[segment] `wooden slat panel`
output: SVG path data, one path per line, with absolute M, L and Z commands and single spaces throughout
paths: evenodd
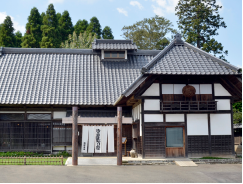
M 184 148 L 183 147 L 181 148 L 176 148 L 170 147 L 172 148 L 167 147 L 166 150 L 166 155 L 168 158 L 173 157 L 184 157 Z
M 217 153 L 222 154 L 231 154 L 232 152 L 232 144 L 231 135 L 211 135 L 211 139 L 212 153 L 217 154 Z
M 165 128 L 163 127 L 145 127 L 145 131 L 143 136 L 145 136 L 145 149 L 144 147 L 145 153 L 145 157 L 165 157 Z
M 204 136 L 188 136 L 188 154 L 208 154 L 209 152 L 209 145 L 208 136 L 206 135 Z

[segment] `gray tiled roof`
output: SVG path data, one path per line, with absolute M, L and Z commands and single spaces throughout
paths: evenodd
M 82 105 L 112 105 L 115 101 L 126 88 L 133 83 L 134 80 L 141 75 L 140 71 L 142 67 L 150 61 L 157 52 L 143 51 L 139 51 L 128 55 L 128 60 L 124 62 L 100 61 L 100 54 L 95 53 L 91 54 L 92 50 L 52 49 L 48 49 L 49 54 L 45 54 L 43 50 L 46 49 L 19 49 L 3 48 L 3 54 L 0 58 L 0 104 L 59 104 Z
M 178 39 L 174 39 L 171 43 L 147 64 L 143 67 L 141 72 L 144 74 L 164 74 L 185 75 L 183 74 L 192 75 L 225 75 L 238 74 L 238 68 L 222 60 L 217 58 L 210 54 L 199 49 L 188 43 L 181 41 L 178 43 Z
M 132 40 L 118 40 L 102 39 L 99 39 L 95 40 L 92 44 L 92 49 L 95 50 L 104 50 L 102 49 L 111 50 L 137 50 L 137 46 L 136 45 Z

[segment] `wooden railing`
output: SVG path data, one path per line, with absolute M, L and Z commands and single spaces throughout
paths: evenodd
M 217 109 L 217 101 L 163 101 L 161 104 L 161 111 L 216 111 Z
M 0 165 L 63 165 L 63 156 L 57 157 L 46 157 L 48 156 L 40 157 L 25 157 L 27 156 L 21 157 L 14 157 L 10 156 L 12 157 L 0 157 Z

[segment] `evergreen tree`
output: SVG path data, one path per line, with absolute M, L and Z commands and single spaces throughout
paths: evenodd
M 41 16 L 37 8 L 35 6 L 33 9 L 32 7 L 30 14 L 28 18 L 28 22 L 26 25 L 26 32 L 24 36 L 21 44 L 23 48 L 39 48 L 40 46 L 40 42 L 42 38 L 41 25 L 42 25 Z
M 74 30 L 78 36 L 80 33 L 84 33 L 86 30 L 88 26 L 89 25 L 87 20 L 83 19 L 84 20 L 78 20 L 75 26 L 74 25 Z
M 40 43 L 40 47 L 43 48 L 59 48 L 60 46 L 60 33 L 57 20 L 56 12 L 54 8 L 53 4 L 50 4 L 43 19 L 43 25 L 41 26 L 42 34 L 42 39 Z
M 225 28 L 227 27 L 223 19 L 219 14 L 219 10 L 222 6 L 217 5 L 215 0 L 180 0 L 175 8 L 176 14 L 179 18 L 178 25 L 179 28 L 182 32 L 183 36 L 187 42 L 197 46 L 199 48 L 207 52 L 211 52 L 215 55 L 218 54 L 228 54 L 228 51 L 223 51 L 223 45 L 217 41 L 213 37 L 219 34 L 217 31 L 220 27 Z M 225 60 L 225 56 L 221 55 L 220 58 Z
M 0 34 L 0 46 L 5 47 L 14 47 L 15 45 L 15 39 L 13 23 L 10 16 L 7 16 L 4 21 L 1 27 Z
M 43 23 L 43 20 L 45 16 L 45 12 L 42 12 L 41 15 L 41 23 Z
M 89 26 L 87 28 L 87 33 L 92 33 L 93 36 L 96 32 L 97 36 L 97 38 L 100 39 L 101 37 L 101 32 L 102 34 L 101 27 L 101 26 L 98 19 L 96 18 L 98 17 L 92 17 L 90 20 Z
M 71 19 L 70 15 L 69 17 L 69 13 L 68 11 L 64 11 L 60 19 L 59 20 L 59 24 L 61 35 L 61 40 L 62 42 L 68 39 L 68 35 L 73 33 L 74 30 L 73 25 Z
M 57 21 L 59 22 L 60 19 L 62 15 L 60 14 L 62 13 L 58 13 L 56 14 L 57 16 Z
M 108 26 L 107 26 L 103 29 L 102 34 L 103 39 L 114 39 L 114 36 L 113 36 L 111 28 Z
M 22 33 L 19 31 L 18 30 L 15 34 L 15 47 L 21 47 L 22 39 Z
M 78 37 L 74 30 L 73 35 L 70 34 L 68 38 L 69 39 L 64 42 L 64 44 L 63 42 L 61 46 L 62 48 L 77 49 L 91 49 L 92 47 L 92 42 L 97 38 L 95 33 L 93 36 L 92 33 L 86 33 L 86 30 L 84 33 L 80 33 L 80 34 Z

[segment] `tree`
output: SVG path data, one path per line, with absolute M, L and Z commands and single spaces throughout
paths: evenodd
M 59 20 L 59 24 L 61 36 L 61 40 L 62 42 L 68 39 L 68 35 L 73 33 L 74 30 L 73 25 L 71 19 L 70 15 L 69 17 L 69 13 L 68 11 L 64 11 L 60 19 Z
M 86 31 L 88 32 L 86 33 L 92 33 L 92 35 L 96 34 L 98 39 L 102 38 L 101 37 L 102 32 L 101 30 L 101 26 L 98 19 L 96 18 L 98 17 L 92 17 L 90 20 L 90 22 L 88 26 Z
M 1 24 L 0 37 L 0 46 L 5 47 L 15 47 L 15 37 L 13 23 L 10 16 L 7 16 L 4 21 L 2 25 Z
M 107 26 L 103 29 L 102 34 L 103 39 L 114 39 L 114 36 L 113 36 L 111 28 L 108 26 Z
M 220 27 L 225 28 L 227 27 L 223 19 L 219 14 L 219 10 L 222 6 L 217 5 L 215 0 L 180 0 L 175 8 L 177 17 L 179 18 L 178 27 L 182 32 L 184 38 L 186 42 L 193 44 L 205 51 L 211 53 L 211 51 L 214 55 L 219 54 L 221 59 L 225 60 L 224 54 L 227 55 L 228 51 L 224 49 L 223 45 L 217 41 L 213 37 L 219 34 L 217 31 Z
M 74 28 L 74 30 L 78 36 L 80 33 L 84 33 L 86 30 L 88 26 L 89 25 L 87 20 L 84 19 L 82 20 L 79 19 L 75 25 Z
M 15 34 L 15 47 L 21 47 L 22 39 L 22 33 L 19 31 L 18 30 Z
M 91 49 L 92 47 L 92 42 L 97 38 L 96 34 L 92 35 L 92 33 L 88 33 L 86 32 L 82 33 L 81 32 L 79 36 L 78 37 L 74 30 L 73 35 L 70 34 L 68 38 L 69 39 L 64 42 L 64 44 L 63 42 L 61 46 L 62 48 L 77 49 Z
M 157 49 L 162 49 L 169 44 L 169 38 L 167 37 L 168 33 L 176 33 L 176 30 L 172 29 L 173 25 L 170 21 L 163 17 L 157 15 L 154 17 L 150 18 L 146 18 L 141 21 L 139 21 L 134 24 L 130 26 L 124 26 L 122 29 L 123 33 L 123 37 L 126 39 L 131 39 L 135 42 L 139 49 L 144 49 L 148 50 Z
M 60 14 L 62 13 L 58 13 L 56 14 L 57 18 L 58 23 L 62 15 Z
M 28 18 L 28 22 L 26 25 L 26 32 L 23 38 L 21 46 L 24 48 L 39 48 L 40 46 L 40 42 L 42 38 L 42 34 L 41 30 L 42 20 L 41 16 L 37 8 L 35 6 L 33 9 L 32 7 L 30 14 Z
M 233 123 L 236 124 L 242 124 L 242 101 L 238 102 L 237 102 L 233 104 Z
M 43 20 L 45 16 L 45 12 L 42 12 L 41 15 L 41 23 L 43 23 Z
M 50 4 L 43 19 L 43 25 L 41 26 L 42 34 L 42 39 L 40 43 L 40 47 L 43 48 L 59 48 L 60 46 L 61 41 L 60 40 L 60 33 L 57 20 L 56 12 L 53 5 L 54 4 Z

